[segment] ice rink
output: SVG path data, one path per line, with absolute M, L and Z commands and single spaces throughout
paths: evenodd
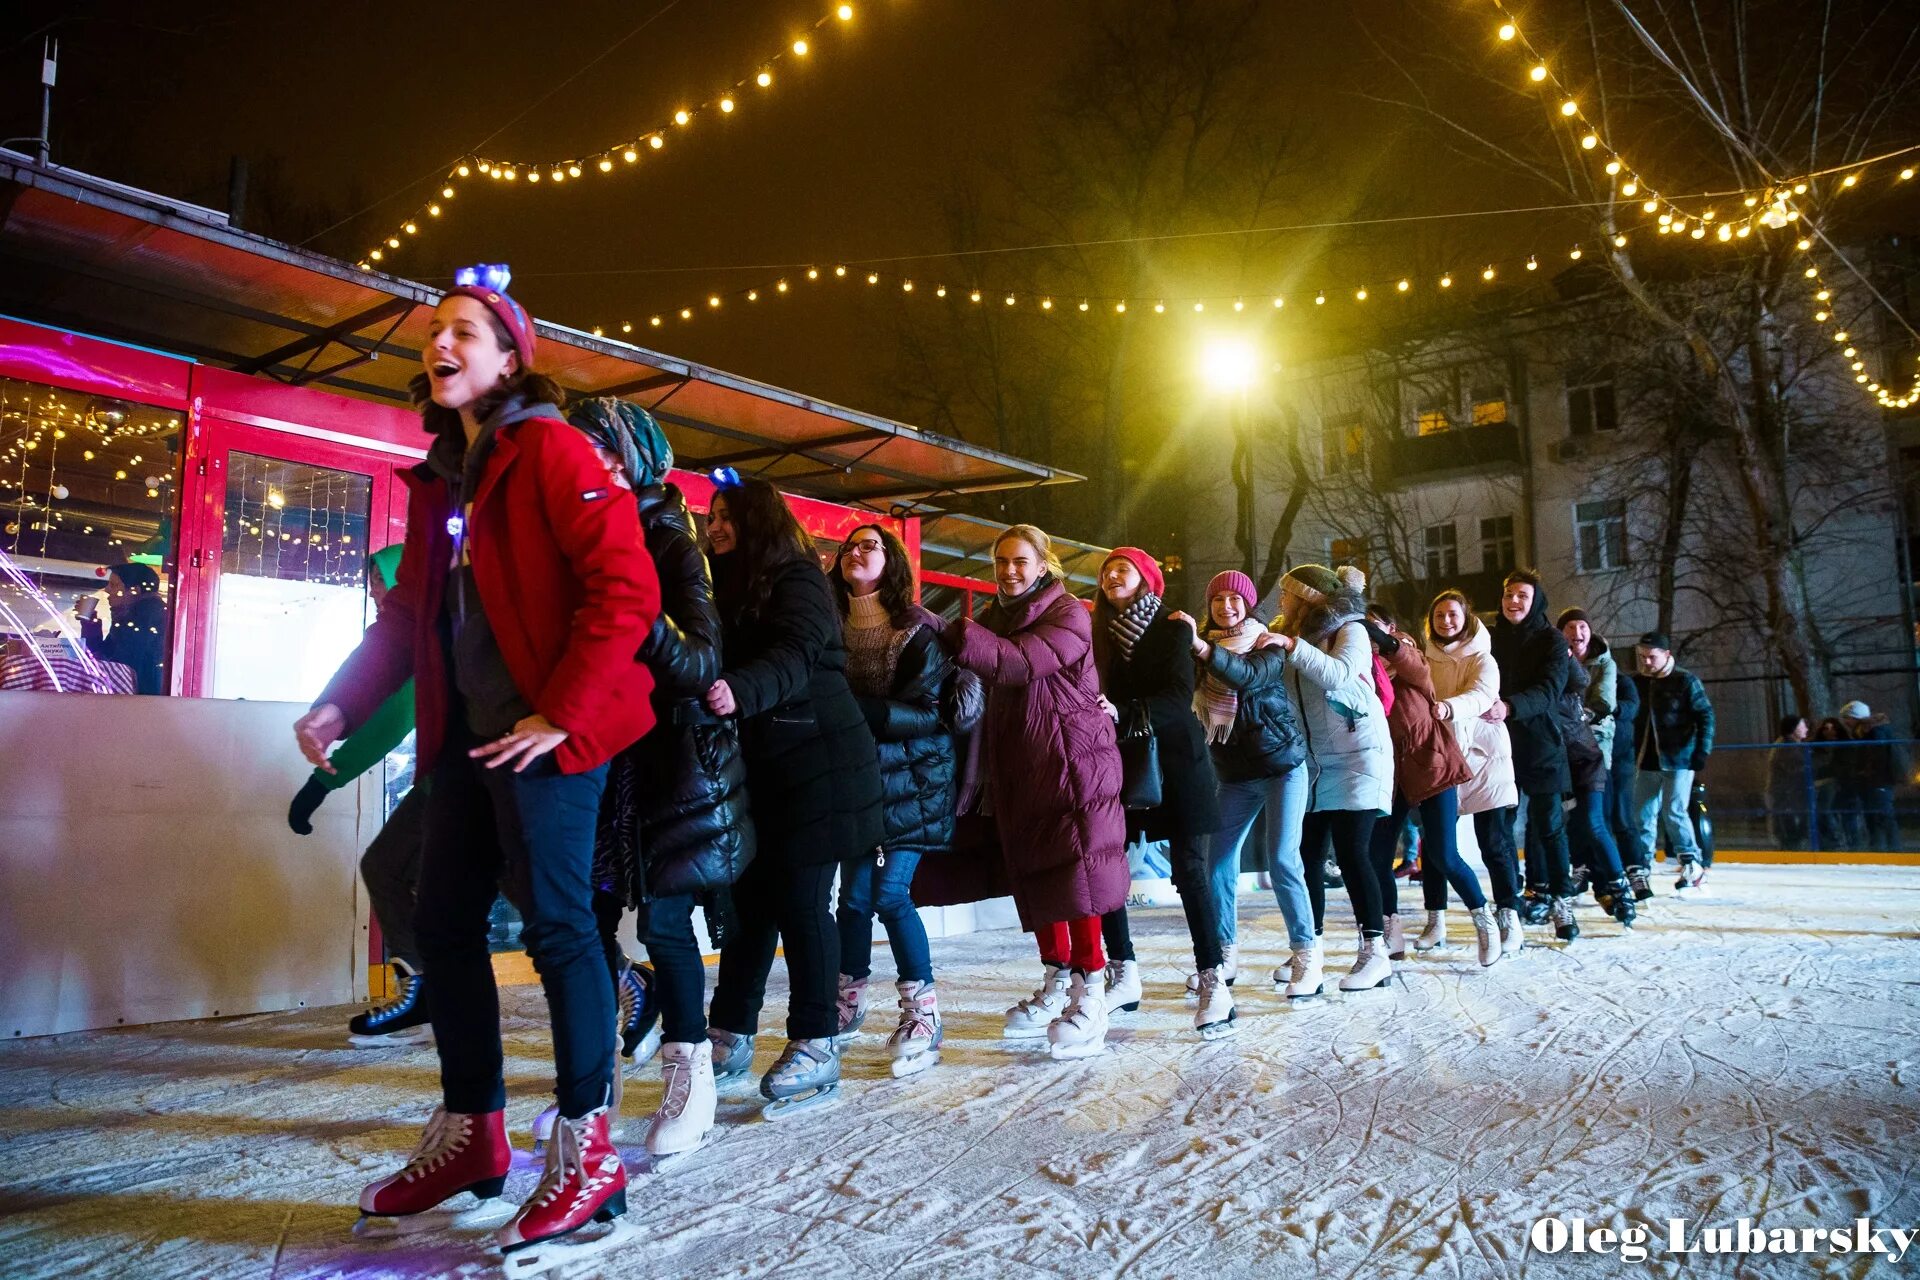
M 1535 1218 L 1580 1214 L 1596 1225 L 1754 1218 L 1764 1227 L 1920 1226 L 1920 942 L 1920 868 L 1720 866 L 1709 898 L 1681 903 L 1661 890 L 1630 938 L 1589 905 L 1571 951 L 1534 943 L 1517 960 L 1479 970 L 1464 912 L 1453 912 L 1454 951 L 1405 963 L 1391 992 L 1287 1006 L 1265 980 L 1285 946 L 1270 899 L 1242 898 L 1241 1033 L 1217 1044 L 1197 1040 L 1180 984 L 1190 962 L 1177 910 L 1136 914 L 1149 1003 L 1117 1020 L 1104 1058 L 1064 1065 L 998 1039 L 1002 1009 L 1033 986 L 1038 965 L 1026 936 L 1006 931 L 935 942 L 948 1033 L 943 1064 L 915 1080 L 889 1079 L 883 1041 L 894 1011 L 880 1004 L 846 1057 L 843 1102 L 775 1125 L 760 1121 L 753 1082 L 723 1086 L 720 1128 L 706 1149 L 665 1173 L 649 1173 L 637 1142 L 659 1093 L 657 1065 L 634 1072 L 626 1094 L 631 1213 L 644 1241 L 558 1274 L 695 1277 L 1227 1277 L 1247 1276 L 1872 1275 L 1920 1272 L 1920 1256 L 1895 1267 L 1865 1256 L 1620 1259 L 1529 1253 L 1525 1236 Z M 482 1240 L 439 1235 L 364 1245 L 349 1235 L 359 1186 L 405 1160 L 435 1099 L 436 1065 L 428 1049 L 357 1051 L 344 1046 L 345 1008 L 19 1041 L 0 1046 L 0 1272 L 9 1276 L 226 1277 L 497 1275 Z M 524 1132 L 550 1084 L 540 992 L 507 990 L 510 1117 L 521 1152 L 507 1195 L 522 1199 L 538 1177 Z M 1350 964 L 1354 939 L 1335 890 L 1329 976 Z M 876 952 L 876 989 L 890 996 L 891 958 Z M 779 1049 L 778 1023 L 759 1041 L 762 1070 Z

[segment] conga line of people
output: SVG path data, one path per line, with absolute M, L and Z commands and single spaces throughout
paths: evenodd
M 573 406 L 536 369 L 534 329 L 499 267 L 468 270 L 435 311 L 415 395 L 432 447 L 411 473 L 407 540 L 369 633 L 295 730 L 317 773 L 289 816 L 301 830 L 343 766 L 357 771 L 402 733 L 411 701 L 418 784 L 366 870 L 403 993 L 392 1007 L 354 1020 L 356 1044 L 433 1039 L 443 1095 L 412 1158 L 362 1193 L 363 1235 L 449 1224 L 494 1226 L 515 1274 L 534 1274 L 625 1238 L 626 1170 L 612 1137 L 627 1060 L 660 1059 L 664 1090 L 644 1141 L 650 1159 L 685 1157 L 713 1130 L 718 1084 L 753 1070 L 767 983 L 778 950 L 790 979 L 784 1043 L 759 1080 L 770 1118 L 837 1100 L 841 1061 L 874 1011 L 874 920 L 886 931 L 897 1011 L 885 1045 L 896 1078 L 936 1066 L 945 1034 L 935 957 L 917 908 L 1010 897 L 1039 955 L 1038 985 L 1006 1010 L 1002 1034 L 1068 1060 L 1102 1053 L 1112 1021 L 1147 1001 L 1127 914 L 1130 840 L 1167 840 L 1195 966 L 1186 990 L 1201 1037 L 1232 1035 L 1245 991 L 1237 892 L 1243 860 L 1269 873 L 1287 939 L 1274 985 L 1290 1001 L 1326 993 L 1326 854 L 1337 860 L 1358 933 L 1342 992 L 1386 989 L 1396 964 L 1449 950 L 1448 890 L 1466 907 L 1479 967 L 1516 955 L 1525 923 L 1550 923 L 1560 944 L 1578 937 L 1572 852 L 1622 926 L 1646 889 L 1613 836 L 1622 678 L 1585 613 L 1550 621 L 1539 577 L 1510 574 L 1491 627 L 1459 591 L 1444 591 L 1415 623 L 1368 602 L 1361 572 L 1306 563 L 1285 574 L 1271 623 L 1246 573 L 1217 574 L 1194 617 L 1171 606 L 1161 565 L 1140 547 L 1110 553 L 1090 605 L 1076 598 L 1045 531 L 1009 526 L 992 548 L 996 593 L 976 616 L 949 621 L 919 606 L 911 556 L 884 521 L 853 527 L 826 570 L 779 490 L 762 479 L 715 472 L 703 551 L 663 433 L 644 409 L 604 399 Z M 488 916 L 498 892 L 515 904 L 551 1018 L 556 1097 L 538 1125 L 545 1172 L 525 1205 L 500 1202 L 511 1155 Z M 1421 921 L 1410 920 L 1394 867 L 1407 818 L 1419 822 Z M 694 922 L 698 907 L 721 958 L 710 996 Z M 1468 815 L 1492 895 L 1461 856 L 1455 831 Z M 630 910 L 648 963 L 630 961 L 617 934 Z M 1516 857 L 1515 820 L 1525 804 L 1525 873 Z M 591 1240 L 572 1234 L 596 1221 L 615 1229 Z

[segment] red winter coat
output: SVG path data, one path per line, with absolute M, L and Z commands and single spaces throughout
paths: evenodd
M 1047 582 L 1008 608 L 996 600 L 977 621 L 961 619 L 946 631 L 958 665 L 979 674 L 987 688 L 986 712 L 976 731 L 984 748 L 987 802 L 999 843 L 999 858 L 962 856 L 924 860 L 913 884 L 916 903 L 944 905 L 1012 893 L 1024 928 L 1102 914 L 1124 904 L 1131 879 L 1125 849 L 1125 816 L 1120 801 L 1122 771 L 1113 721 L 1100 706 L 1088 612 L 1057 583 Z
M 1417 805 L 1449 788 L 1467 782 L 1471 774 L 1449 724 L 1439 720 L 1435 712 L 1436 697 L 1429 667 L 1418 643 L 1405 634 L 1395 633 L 1399 648 L 1391 655 L 1379 655 L 1391 674 L 1395 695 L 1387 717 L 1394 751 L 1397 786 L 1410 804 Z
M 641 537 L 636 505 L 627 490 L 615 487 L 583 434 L 558 418 L 533 417 L 499 427 L 467 517 L 467 550 L 481 604 L 509 674 L 536 711 L 569 734 L 553 754 L 562 773 L 590 771 L 652 728 L 651 674 L 635 657 L 661 608 L 658 579 Z M 404 474 L 410 491 L 406 540 L 395 586 L 383 602 L 376 621 L 315 703 L 335 703 L 352 731 L 410 677 L 416 678 L 417 771 L 427 777 L 447 740 L 452 702 L 457 697 L 441 637 L 443 599 L 455 548 L 447 524 L 454 500 L 450 483 L 423 463 Z

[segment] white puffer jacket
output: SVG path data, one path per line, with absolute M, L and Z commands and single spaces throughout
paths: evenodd
M 1516 805 L 1517 797 L 1510 740 L 1505 723 L 1484 721 L 1480 715 L 1499 701 L 1499 672 L 1491 653 L 1491 634 L 1476 616 L 1469 615 L 1467 634 L 1447 644 L 1436 644 L 1429 623 L 1423 647 L 1431 672 L 1436 698 L 1448 705 L 1452 729 L 1472 775 L 1458 790 L 1459 812 L 1465 815 Z
M 1305 630 L 1319 637 L 1319 644 L 1303 636 L 1297 639 L 1286 672 L 1286 684 L 1298 707 L 1308 748 L 1311 783 L 1310 811 L 1357 810 L 1387 814 L 1392 808 L 1394 765 L 1387 720 L 1374 685 L 1371 643 L 1360 621 L 1359 596 L 1353 596 L 1351 609 L 1336 608 L 1347 601 L 1337 596 L 1335 605 L 1318 609 Z

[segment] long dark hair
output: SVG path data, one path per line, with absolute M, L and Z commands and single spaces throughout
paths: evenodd
M 842 618 L 849 616 L 851 593 L 839 561 L 855 538 L 870 528 L 877 534 L 883 548 L 884 566 L 877 585 L 877 594 L 890 619 L 897 621 L 915 604 L 915 578 L 909 554 L 902 540 L 889 529 L 879 524 L 863 524 L 851 530 L 843 540 L 830 575 L 834 596 Z
M 724 503 L 735 534 L 735 552 L 716 561 L 716 588 L 734 597 L 736 618 L 758 616 L 770 597 L 772 570 L 797 559 L 817 564 L 810 540 L 778 489 L 766 480 L 750 478 L 716 491 L 712 501 Z
M 550 376 L 522 366 L 476 402 L 472 409 L 476 420 L 483 421 L 510 400 L 521 399 L 530 404 L 548 403 L 562 409 L 566 406 L 567 394 Z M 423 370 L 411 379 L 409 386 L 412 405 L 421 415 L 424 429 L 436 438 L 450 436 L 464 444 L 464 432 L 458 411 L 442 407 L 431 400 L 429 379 Z M 516 350 L 514 341 L 502 322 L 488 310 L 486 317 L 490 331 L 501 352 Z

